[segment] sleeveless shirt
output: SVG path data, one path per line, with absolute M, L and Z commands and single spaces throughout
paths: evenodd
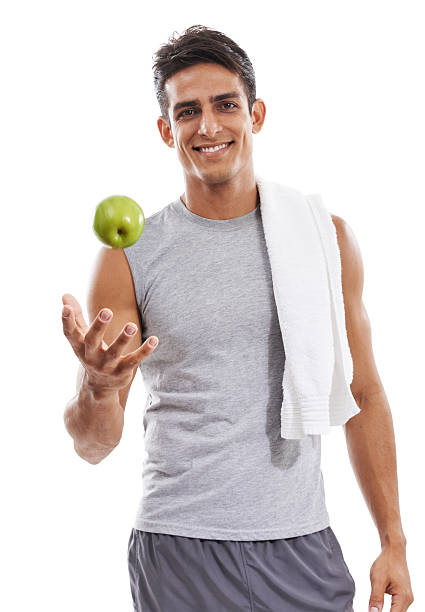
M 124 250 L 131 272 L 142 325 L 142 342 L 152 335 L 159 337 L 158 347 L 139 365 L 147 394 L 143 415 L 145 453 L 142 472 L 142 496 L 135 517 L 134 528 L 145 531 L 190 537 L 230 540 L 262 540 L 294 537 L 325 529 L 329 524 L 321 465 L 321 435 L 311 435 L 299 440 L 283 439 L 280 435 L 280 416 L 285 351 L 275 303 L 270 268 L 259 206 L 245 215 L 225 220 L 214 220 L 194 214 L 179 198 L 146 219 L 143 233 L 137 242 Z

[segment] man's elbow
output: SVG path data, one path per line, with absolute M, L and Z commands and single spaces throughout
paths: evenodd
M 118 444 L 114 446 L 110 447 L 93 447 L 84 449 L 78 446 L 78 445 L 74 440 L 74 449 L 77 455 L 92 465 L 98 464 L 106 458 L 114 449 Z

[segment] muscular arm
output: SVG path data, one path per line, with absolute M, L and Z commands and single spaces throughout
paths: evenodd
M 351 391 L 361 411 L 344 425 L 344 430 L 351 464 L 362 493 L 379 533 L 381 546 L 393 545 L 405 547 L 406 540 L 401 523 L 398 490 L 395 439 L 391 411 L 374 359 L 372 347 L 370 322 L 362 298 L 364 274 L 360 250 L 352 230 L 342 218 L 332 215 L 332 219 L 336 228 L 339 247 L 341 252 L 342 282 L 345 310 L 345 316 L 348 340 L 353 361 L 353 380 L 351 384 Z
M 89 388 L 86 371 L 80 362 L 77 378 L 77 393 L 67 404 L 64 415 L 64 421 L 67 430 L 74 440 L 74 447 L 77 454 L 91 463 L 96 464 L 110 454 L 120 441 L 124 424 L 124 412 L 130 388 L 137 371 L 135 367 L 132 378 L 127 386 L 116 390 L 105 390 Z M 124 354 L 132 352 L 140 347 L 142 338 L 142 330 L 131 272 L 123 249 L 111 249 L 102 247 L 96 260 L 90 282 L 87 304 L 90 324 L 94 322 L 102 308 L 106 307 L 112 310 L 113 317 L 106 327 L 103 337 L 107 347 L 120 335 L 127 322 L 134 322 L 138 327 L 132 339 L 128 341 Z M 77 312 L 78 303 L 73 303 L 80 325 L 84 325 L 83 314 Z

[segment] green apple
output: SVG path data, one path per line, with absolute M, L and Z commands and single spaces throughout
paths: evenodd
M 100 241 L 109 247 L 114 248 L 125 248 L 137 242 L 143 232 L 145 223 L 145 217 L 142 208 L 133 200 L 127 196 L 115 195 L 102 200 L 97 206 L 95 212 L 93 226 L 94 232 Z

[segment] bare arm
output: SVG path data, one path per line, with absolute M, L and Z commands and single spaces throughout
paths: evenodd
M 74 440 L 74 448 L 78 455 L 93 464 L 97 464 L 107 456 L 118 444 L 121 438 L 124 422 L 124 411 L 121 405 L 118 390 L 97 391 L 88 386 L 87 372 L 81 367 L 82 381 L 79 392 L 70 401 L 66 407 L 64 415 L 65 428 Z
M 67 403 L 64 415 L 65 428 L 74 440 L 74 448 L 78 455 L 94 465 L 104 459 L 119 443 L 123 432 L 125 406 L 130 388 L 140 363 L 152 353 L 155 347 L 148 344 L 149 338 L 142 344 L 141 323 L 131 274 L 126 257 L 122 249 L 110 249 L 103 247 L 99 254 L 92 277 L 88 297 L 88 310 L 91 323 L 90 327 L 86 324 L 80 304 L 71 294 L 64 294 L 61 298 L 66 309 L 71 311 L 70 317 L 62 317 L 64 332 L 80 362 L 77 380 L 77 394 Z M 112 316 L 109 321 L 102 321 L 99 314 L 106 309 Z M 137 331 L 130 336 L 125 329 L 129 322 Z
M 351 228 L 339 217 L 333 216 L 341 254 L 343 290 L 347 333 L 354 369 L 351 391 L 361 411 L 345 424 L 344 428 L 349 456 L 356 478 L 378 531 L 382 547 L 389 545 L 404 548 L 407 542 L 402 528 L 399 504 L 395 439 L 391 411 L 374 359 L 372 347 L 370 323 L 362 299 L 364 273 L 360 249 Z

